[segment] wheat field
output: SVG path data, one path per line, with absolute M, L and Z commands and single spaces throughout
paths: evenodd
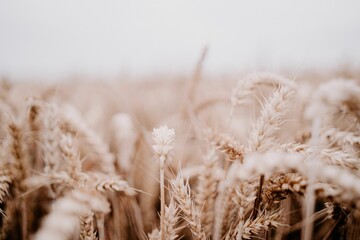
M 216 240 L 229 239 L 359 239 L 360 229 L 360 80 L 356 75 L 304 75 L 296 77 L 269 73 L 251 73 L 236 77 L 210 78 L 201 77 L 201 60 L 192 77 L 177 76 L 170 80 L 160 76 L 146 81 L 91 82 L 73 81 L 53 84 L 1 81 L 0 96 L 1 141 L 0 194 L 0 239 L 66 240 L 71 239 L 95 240 L 146 239 L 212 239 Z

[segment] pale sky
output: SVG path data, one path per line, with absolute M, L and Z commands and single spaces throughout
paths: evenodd
M 38 0 L 0 0 L 0 75 L 18 78 L 33 76 L 48 77 L 62 77 L 75 73 L 95 75 L 114 75 L 124 72 L 135 74 L 141 74 L 165 72 L 188 72 L 192 70 L 203 47 L 207 45 L 210 49 L 205 68 L 206 73 L 220 73 L 260 69 L 270 71 L 277 71 L 283 69 L 293 69 L 297 70 L 316 69 L 324 70 L 334 68 L 346 63 L 356 68 L 360 68 L 360 1 L 354 0 L 333 1 L 329 0 L 315 1 L 311 0 L 293 1 L 287 0 L 255 1 L 225 0 L 221 1 L 203 0 L 128 0 L 99 1 L 87 0 L 64 0 L 60 1 Z

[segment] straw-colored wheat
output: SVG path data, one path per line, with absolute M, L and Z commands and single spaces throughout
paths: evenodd
M 292 80 L 272 73 L 257 73 L 223 81 L 213 78 L 201 79 L 201 60 L 193 76 L 187 82 L 182 78 L 169 81 L 155 79 L 147 81 L 93 82 L 70 82 L 57 84 L 15 83 L 1 84 L 0 117 L 2 123 L 0 131 L 0 239 L 84 239 L 88 240 L 159 239 L 173 240 L 180 239 L 304 239 L 357 239 L 360 233 L 360 79 L 319 79 L 315 76 L 305 76 Z

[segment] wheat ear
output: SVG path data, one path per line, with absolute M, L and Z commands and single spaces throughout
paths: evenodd
M 253 94 L 257 87 L 262 86 L 274 87 L 278 88 L 282 86 L 282 87 L 286 87 L 291 89 L 295 89 L 296 87 L 295 83 L 279 75 L 271 73 L 254 73 L 247 75 L 244 79 L 240 79 L 232 93 L 231 100 L 231 106 L 229 116 L 229 125 L 231 125 L 231 122 L 236 106 L 247 102 L 249 97 Z
M 211 234 L 212 228 L 213 228 L 214 214 L 214 207 L 215 199 L 217 194 L 218 180 L 215 176 L 216 170 L 219 166 L 218 167 L 217 157 L 214 150 L 208 153 L 204 159 L 204 163 L 205 167 L 199 176 L 198 180 L 197 193 L 195 197 L 195 200 L 198 212 L 201 213 L 201 220 L 208 238 Z
M 177 239 L 178 235 L 179 228 L 176 227 L 177 224 L 179 220 L 178 213 L 178 209 L 173 198 L 172 197 L 169 204 L 166 208 L 165 206 L 165 239 L 168 240 L 173 240 Z
M 83 240 L 96 240 L 98 239 L 96 233 L 96 231 L 94 227 L 94 213 L 90 212 L 87 216 L 79 218 L 81 219 L 81 224 L 80 239 Z
M 227 134 L 219 134 L 209 130 L 208 132 L 207 130 L 208 141 L 216 148 L 220 151 L 226 154 L 230 160 L 238 160 L 241 162 L 243 161 L 245 149 L 241 144 L 234 139 L 234 138 Z
M 60 153 L 59 146 L 60 138 L 59 117 L 58 110 L 54 104 L 47 104 L 41 113 L 42 122 L 41 135 L 41 143 L 43 160 L 45 164 L 44 172 L 49 173 L 54 172 L 58 170 L 60 163 L 59 161 L 60 157 Z
M 10 170 L 6 168 L 7 166 L 6 167 L 2 167 L 0 171 L 0 203 L 4 203 L 6 196 L 10 195 L 9 194 L 10 186 L 12 183 L 12 179 L 11 172 Z M 1 209 L 0 212 L 1 214 Z
M 133 121 L 130 115 L 123 113 L 118 113 L 111 118 L 112 139 L 113 147 L 116 154 L 116 162 L 118 169 L 125 173 L 130 174 L 131 166 L 132 165 L 131 160 L 133 152 L 134 152 L 137 139 L 137 135 Z
M 52 210 L 45 218 L 41 227 L 36 234 L 34 240 L 45 240 L 49 239 L 64 240 L 72 238 L 76 234 L 80 227 L 80 217 L 86 216 L 90 212 L 107 213 L 111 210 L 109 204 L 105 198 L 99 194 L 85 190 L 73 190 L 63 197 L 55 201 L 53 205 Z
M 87 146 L 87 150 L 94 154 L 98 158 L 102 160 L 101 164 L 99 166 L 103 172 L 111 174 L 115 173 L 115 160 L 113 154 L 109 150 L 108 146 L 97 133 L 90 128 L 82 118 L 80 114 L 75 108 L 71 106 L 67 106 L 64 111 L 62 117 L 64 124 L 68 129 L 71 132 L 79 134 L 79 135 L 83 141 Z
M 161 238 L 161 234 L 159 230 L 160 229 L 155 228 L 152 232 L 148 234 L 148 240 L 159 240 Z
M 202 226 L 199 213 L 196 211 L 195 206 L 191 198 L 189 182 L 184 183 L 184 181 L 180 174 L 175 179 L 171 180 L 172 192 L 177 204 L 183 215 L 183 217 L 191 231 L 193 235 L 194 239 L 201 240 L 206 240 L 206 235 Z
M 294 96 L 295 91 L 292 89 L 285 86 L 282 86 L 274 92 L 272 96 L 264 106 L 261 112 L 260 116 L 257 120 L 250 134 L 249 138 L 249 148 L 250 152 L 261 151 L 269 149 L 274 143 L 274 139 L 273 135 L 279 128 L 282 122 L 282 117 L 288 104 L 289 99 Z
M 81 161 L 79 156 L 74 146 L 73 141 L 73 140 L 70 134 L 65 134 L 61 136 L 60 145 L 60 147 L 61 155 L 67 166 L 67 172 L 71 178 L 75 180 L 76 182 L 80 177 L 80 175 L 82 171 Z
M 164 240 L 165 238 L 165 194 L 164 175 L 164 171 L 165 161 L 167 160 L 170 150 L 172 150 L 175 136 L 175 132 L 173 129 L 169 129 L 166 125 L 159 128 L 154 129 L 152 135 L 154 143 L 153 148 L 155 154 L 159 157 L 160 163 L 160 182 L 161 204 L 161 239 Z
M 269 227 L 277 227 L 281 225 L 280 221 L 282 216 L 281 215 L 282 211 L 274 211 L 276 212 L 269 213 L 265 213 L 259 216 L 253 220 L 249 219 L 247 219 L 243 225 L 239 230 L 240 230 L 237 234 L 237 239 L 251 239 L 252 236 L 257 235 L 263 230 L 268 230 Z

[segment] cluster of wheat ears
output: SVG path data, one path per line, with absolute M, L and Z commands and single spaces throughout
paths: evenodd
M 0 93 L 1 144 L 0 175 L 0 239 L 30 239 L 41 240 L 74 239 L 168 239 L 305 239 L 359 239 L 360 229 L 360 87 L 356 80 L 338 79 L 315 83 L 295 81 L 274 74 L 260 73 L 242 77 L 237 84 L 229 87 L 221 81 L 199 81 L 198 73 L 189 81 L 153 81 L 128 84 L 93 83 L 66 83 L 55 85 L 2 82 Z

